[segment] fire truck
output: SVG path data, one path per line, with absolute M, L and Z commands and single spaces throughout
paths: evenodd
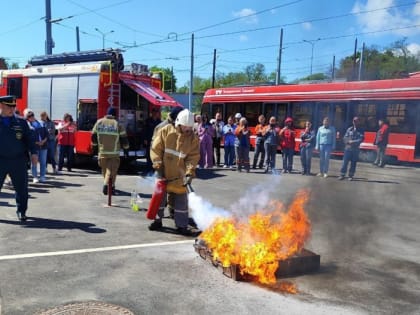
M 24 69 L 0 70 L 0 96 L 7 95 L 15 95 L 18 109 L 21 113 L 26 108 L 31 108 L 37 116 L 43 111 L 47 112 L 52 120 L 59 122 L 65 113 L 70 113 L 77 123 L 77 128 L 75 148 L 76 154 L 85 155 L 91 155 L 92 151 L 90 143 L 92 129 L 97 119 L 103 117 L 110 106 L 116 108 L 119 122 L 125 126 L 130 144 L 129 156 L 133 158 L 144 156 L 143 137 L 145 129 L 145 121 L 149 116 L 153 107 L 167 106 L 171 107 L 182 106 L 161 90 L 162 82 L 161 78 L 149 73 L 147 65 L 133 64 L 125 68 L 121 50 L 112 49 L 68 53 L 33 57 Z

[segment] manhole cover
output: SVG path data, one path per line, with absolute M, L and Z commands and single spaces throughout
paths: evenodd
M 101 302 L 94 302 L 89 302 L 73 303 L 56 307 L 38 312 L 34 315 L 134 315 L 134 313 L 127 309 L 120 306 L 115 305 Z

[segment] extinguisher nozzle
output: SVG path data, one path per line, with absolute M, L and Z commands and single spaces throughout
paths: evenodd
M 188 193 L 190 193 L 194 192 L 194 190 L 192 186 L 190 185 L 192 184 L 188 184 L 186 185 Z

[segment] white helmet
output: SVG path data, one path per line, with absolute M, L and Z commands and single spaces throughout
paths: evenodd
M 240 113 L 236 113 L 235 115 L 235 119 L 241 119 L 242 117 L 242 115 Z
M 25 119 L 28 118 L 29 115 L 34 113 L 30 108 L 26 108 L 25 110 L 24 108 L 23 115 Z
M 194 125 L 194 115 L 187 109 L 185 109 L 180 112 L 179 113 L 175 121 L 175 125 L 176 127 L 180 125 L 188 127 L 193 127 Z

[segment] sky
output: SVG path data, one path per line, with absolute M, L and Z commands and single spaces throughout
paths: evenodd
M 137 63 L 172 68 L 179 88 L 189 81 L 191 66 L 191 34 L 194 33 L 194 75 L 206 78 L 212 77 L 213 52 L 216 48 L 216 73 L 242 72 L 248 64 L 263 63 L 267 73 L 275 72 L 279 54 L 280 30 L 283 29 L 283 41 L 281 75 L 287 82 L 309 75 L 312 67 L 312 73 L 327 72 L 331 67 L 335 55 L 337 65 L 341 59 L 353 53 L 357 37 L 359 52 L 363 42 L 368 47 L 384 49 L 396 41 L 405 38 L 411 52 L 417 54 L 420 50 L 420 1 L 408 0 L 280 0 L 229 0 L 198 1 L 188 0 L 155 0 L 151 1 L 137 0 L 51 0 L 53 27 L 52 32 L 55 45 L 52 53 L 76 52 L 76 27 L 79 27 L 81 50 L 102 49 L 103 38 L 106 48 L 119 48 L 123 50 L 125 64 Z M 45 0 L 14 0 L 2 5 L 2 17 L 0 21 L 0 57 L 5 57 L 9 63 L 17 62 L 23 68 L 31 57 L 45 54 Z

